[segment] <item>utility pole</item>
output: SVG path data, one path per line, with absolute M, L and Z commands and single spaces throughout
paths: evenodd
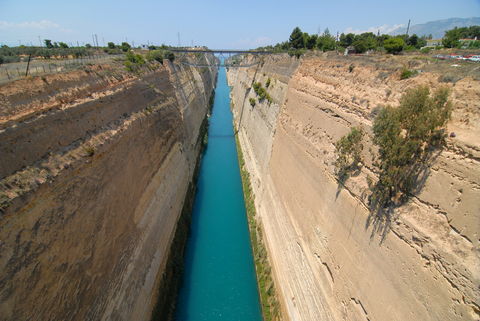
M 95 47 L 95 41 L 94 36 L 92 33 L 92 38 L 93 42 L 92 43 L 93 47 Z
M 97 34 L 95 34 L 96 43 L 97 45 L 97 50 L 99 46 L 98 44 L 98 41 Z
M 376 52 L 379 44 L 380 38 L 380 31 L 379 29 L 377 34 L 376 45 L 375 50 Z
M 180 32 L 178 32 L 178 46 L 180 49 L 181 45 L 180 36 Z
M 42 46 L 41 40 L 40 36 L 38 36 L 40 45 L 41 48 Z
M 402 55 L 403 55 L 406 42 L 406 41 L 408 37 L 408 35 L 410 23 L 411 20 L 409 18 L 409 22 L 407 27 L 407 31 L 405 36 L 404 43 L 402 50 Z
M 337 31 L 337 33 L 335 47 L 336 52 L 338 53 L 338 48 L 337 44 L 339 39 L 339 31 Z

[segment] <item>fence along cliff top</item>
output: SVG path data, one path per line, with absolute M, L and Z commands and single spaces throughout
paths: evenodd
M 261 63 L 264 55 L 273 54 L 273 51 L 258 51 L 236 50 L 218 50 L 196 49 L 175 49 L 171 51 L 175 53 L 175 58 L 182 63 L 196 67 L 227 67 L 231 68 L 244 67 L 250 67 L 255 66 Z

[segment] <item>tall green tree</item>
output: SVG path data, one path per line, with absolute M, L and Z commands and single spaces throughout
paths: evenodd
M 354 46 L 356 50 L 356 53 L 362 53 L 366 51 L 367 50 L 367 46 L 365 41 L 363 40 L 357 40 L 352 43 L 352 46 Z
M 351 46 L 354 41 L 355 37 L 355 34 L 351 33 L 348 33 L 346 36 L 343 32 L 340 36 L 339 42 L 338 45 L 345 48 L 349 46 Z
M 373 163 L 378 169 L 379 179 L 372 189 L 373 193 L 370 199 L 372 211 L 387 205 L 393 200 L 407 196 L 413 191 L 415 178 L 418 174 L 420 161 L 429 151 L 429 146 L 443 138 L 444 127 L 451 116 L 451 103 L 448 99 L 449 89 L 445 87 L 438 89 L 431 97 L 428 85 L 407 89 L 402 96 L 399 107 L 395 108 L 388 106 L 381 109 L 373 123 L 374 142 L 379 148 L 379 158 Z
M 404 40 L 402 38 L 398 37 L 393 37 L 395 38 L 392 38 L 385 40 L 383 45 L 385 49 L 388 53 L 394 53 L 392 54 L 398 53 L 403 50 L 402 49 L 404 44 Z
M 296 27 L 292 32 L 290 36 L 289 41 L 291 46 L 296 49 L 300 49 L 305 47 L 304 41 L 304 37 L 302 32 L 300 28 L 298 27 Z
M 317 48 L 320 50 L 326 51 L 330 51 L 335 49 L 335 37 L 328 32 L 328 27 L 321 36 L 318 37 L 317 42 Z
M 53 46 L 51 40 L 47 39 L 44 39 L 44 42 L 47 48 L 53 48 Z
M 456 28 L 446 31 L 444 36 L 442 40 L 444 47 L 449 48 L 453 48 L 457 46 L 462 35 L 463 28 L 458 29 L 460 28 L 454 27 Z
M 305 44 L 306 48 L 310 50 L 314 49 L 314 48 L 316 45 L 318 36 L 315 34 L 309 36 L 308 37 Z

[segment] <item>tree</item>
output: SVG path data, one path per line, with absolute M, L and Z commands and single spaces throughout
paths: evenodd
M 84 46 L 88 49 L 92 48 L 90 47 L 92 46 L 88 43 Z
M 471 39 L 476 39 L 474 38 L 480 39 L 480 26 L 476 25 L 471 25 L 473 26 L 470 26 L 467 32 L 467 37 Z
M 410 46 L 417 47 L 417 45 L 419 41 L 419 37 L 415 34 L 413 34 L 413 35 L 407 38 L 406 44 Z
M 59 42 L 59 46 L 62 48 L 66 49 L 70 47 L 65 43 L 63 42 Z
M 298 27 L 296 27 L 292 32 L 289 39 L 290 44 L 293 48 L 298 49 L 304 48 L 304 41 L 303 34 L 300 28 Z
M 317 48 L 320 50 L 326 51 L 330 51 L 335 49 L 335 37 L 331 35 L 328 28 L 327 27 L 322 35 L 318 37 L 317 42 Z
M 175 58 L 174 53 L 171 51 L 167 50 L 163 52 L 164 56 L 164 58 L 168 59 L 173 62 Z
M 399 53 L 402 49 L 404 44 L 404 40 L 399 37 L 394 37 L 396 38 L 391 38 L 387 40 L 384 41 L 384 45 L 383 45 L 385 49 L 388 53 L 394 53 L 392 54 Z
M 345 48 L 352 45 L 353 41 L 354 43 L 355 34 L 351 33 L 348 33 L 346 36 L 343 32 L 340 36 L 340 40 L 338 44 L 340 46 Z
M 357 40 L 351 44 L 355 47 L 357 53 L 362 53 L 366 51 L 367 47 L 365 41 L 361 40 Z
M 48 39 L 44 39 L 44 42 L 47 48 L 53 48 L 53 46 L 51 42 L 52 41 Z
M 109 49 L 115 49 L 115 44 L 112 42 L 108 42 L 108 44 L 107 44 Z
M 362 141 L 365 133 L 362 127 L 352 127 L 350 133 L 341 137 L 335 144 L 337 156 L 337 160 L 335 161 L 336 173 L 339 179 L 343 180 L 348 174 L 348 173 L 357 168 L 358 163 L 362 161 L 362 156 L 363 146 Z
M 407 89 L 401 98 L 400 106 L 396 108 L 388 106 L 381 109 L 374 121 L 373 127 L 374 137 L 373 141 L 379 148 L 379 156 L 373 165 L 378 169 L 379 179 L 375 185 L 371 184 L 372 194 L 370 198 L 370 203 L 372 211 L 385 206 L 395 200 L 402 200 L 413 191 L 415 178 L 419 171 L 421 162 L 429 151 L 429 146 L 443 139 L 445 134 L 443 128 L 451 117 L 451 103 L 448 99 L 449 91 L 447 87 L 438 89 L 431 98 L 428 85 Z
M 122 51 L 126 52 L 130 50 L 131 46 L 126 42 L 122 42 L 121 47 Z
M 312 50 L 315 46 L 316 45 L 318 36 L 315 34 L 314 34 L 310 36 L 309 37 L 307 33 L 307 39 L 306 37 L 305 45 L 307 49 Z

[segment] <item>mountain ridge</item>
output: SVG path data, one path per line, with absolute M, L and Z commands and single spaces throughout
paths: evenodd
M 433 21 L 428 22 L 411 26 L 409 31 L 409 35 L 417 34 L 420 37 L 424 35 L 428 36 L 431 34 L 434 39 L 442 38 L 447 30 L 451 30 L 455 27 L 468 27 L 474 25 L 480 25 L 480 17 L 469 17 L 467 18 L 452 18 Z M 387 34 L 394 36 L 407 33 L 407 28 L 400 27 Z

